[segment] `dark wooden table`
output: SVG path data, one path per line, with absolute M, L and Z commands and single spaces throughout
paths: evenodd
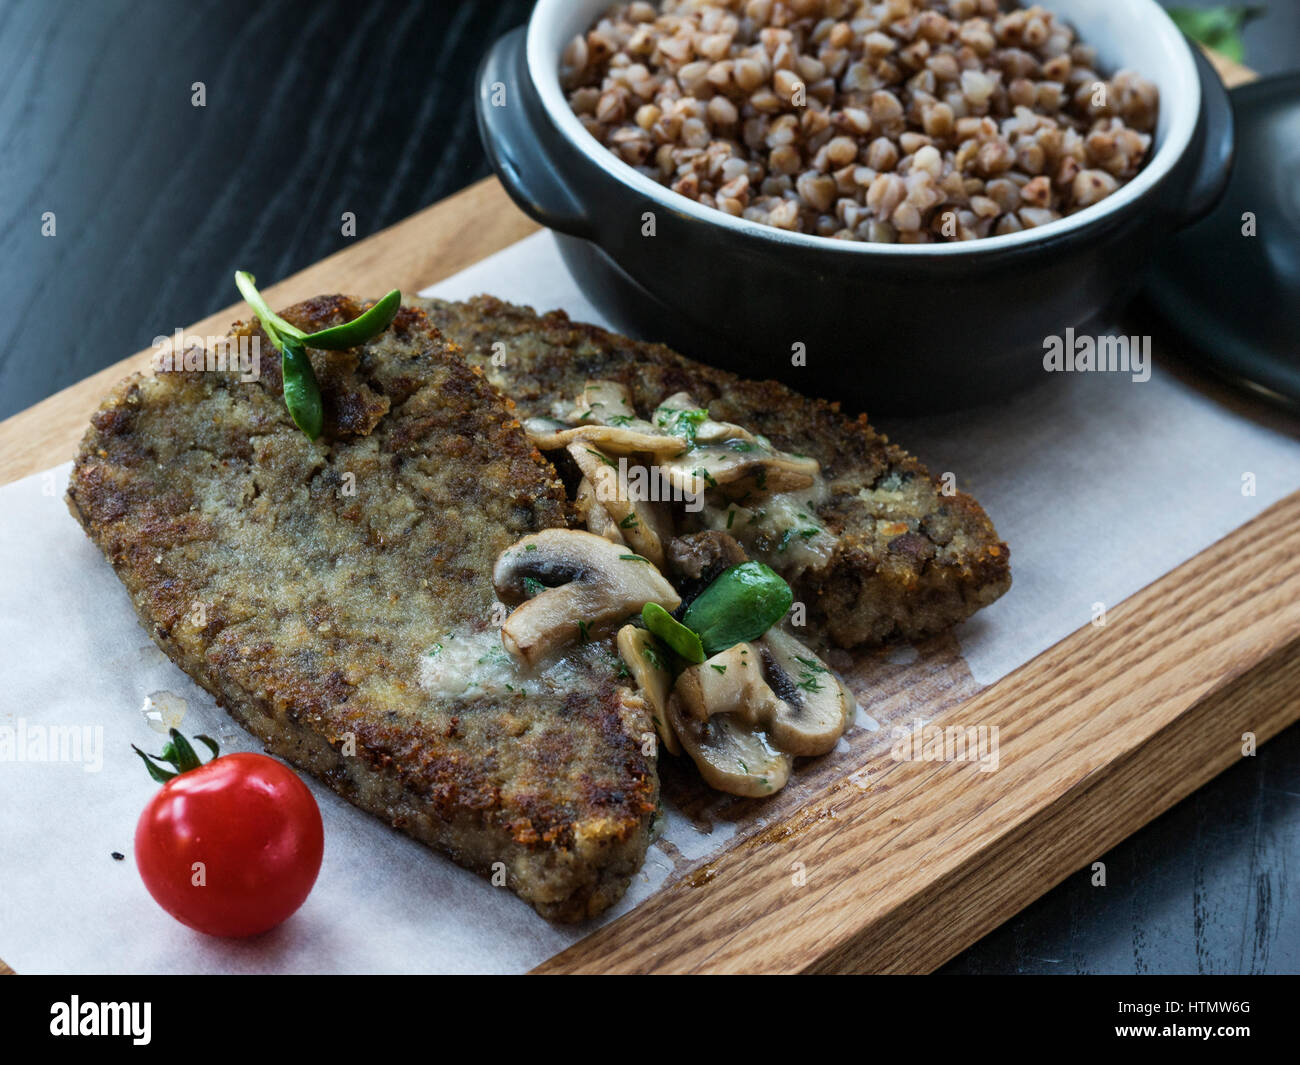
M 531 0 L 383 3 L 144 0 L 35 0 L 0 5 L 0 417 L 7 416 L 234 300 L 231 271 L 242 266 L 268 279 L 280 278 L 344 246 L 343 215 L 354 214 L 356 236 L 372 233 L 488 173 L 473 121 L 472 75 L 490 40 L 526 18 Z M 1082 871 L 949 964 L 943 972 L 1300 972 L 1300 900 L 1291 871 L 1300 865 L 1300 729 L 1292 728 L 1107 855 L 1105 888 Z M 1247 31 L 1248 61 L 1264 74 L 1294 64 L 1300 5 L 1280 0 L 1264 21 Z M 41 235 L 44 212 L 54 212 L 55 236 Z M 192 103 L 201 81 L 206 107 Z

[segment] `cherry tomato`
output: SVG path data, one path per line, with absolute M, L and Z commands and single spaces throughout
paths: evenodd
M 168 913 L 191 928 L 214 936 L 245 937 L 268 931 L 292 915 L 306 899 L 318 875 L 323 855 L 323 825 L 317 804 L 302 780 L 282 763 L 259 753 L 237 753 L 222 756 L 172 777 L 149 802 L 137 823 L 134 857 L 149 893 Z

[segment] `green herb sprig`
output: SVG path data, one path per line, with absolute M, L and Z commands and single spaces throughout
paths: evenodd
M 282 380 L 286 406 L 295 424 L 312 440 L 318 439 L 323 427 L 323 407 L 319 387 L 306 349 L 343 350 L 360 345 L 388 328 L 401 305 L 401 292 L 393 289 L 358 317 L 346 323 L 308 334 L 272 311 L 256 287 L 254 276 L 246 271 L 235 271 L 235 283 L 242 296 L 254 311 L 263 329 L 281 355 Z

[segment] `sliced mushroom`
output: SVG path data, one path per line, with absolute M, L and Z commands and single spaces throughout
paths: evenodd
M 636 499 L 625 480 L 624 469 L 612 456 L 585 440 L 569 444 L 568 450 L 585 478 L 591 483 L 594 496 L 617 526 L 625 543 L 652 561 L 657 568 L 665 562 L 665 545 L 673 533 L 670 511 L 663 503 Z
M 842 735 L 854 726 L 858 705 L 857 698 L 848 685 L 844 680 L 836 676 L 836 681 L 839 685 L 844 698 L 844 721 Z
M 753 644 L 741 643 L 683 671 L 673 689 L 687 712 L 700 722 L 722 714 L 766 733 L 772 747 L 793 756 L 822 755 L 833 748 L 846 727 L 845 695 L 835 676 L 816 655 L 788 633 L 774 628 Z
M 642 628 L 629 624 L 619 630 L 617 638 L 618 650 L 637 684 L 649 703 L 658 733 L 665 748 L 673 755 L 681 754 L 681 746 L 667 716 L 667 703 L 674 680 L 662 657 L 663 652 L 658 647 L 652 634 Z
M 734 439 L 723 443 L 701 444 L 683 454 L 661 462 L 661 470 L 672 485 L 688 497 L 696 497 L 710 489 L 717 489 L 729 499 L 741 500 L 752 496 L 801 490 L 814 486 L 821 470 L 816 460 L 784 453 L 741 439 Z
M 705 781 L 712 787 L 731 794 L 748 797 L 765 797 L 781 789 L 788 781 L 793 762 L 790 756 L 772 748 L 761 732 L 730 714 L 718 714 L 701 721 L 684 708 L 683 701 L 675 691 L 667 703 L 668 719 L 687 753 L 695 763 Z
M 682 414 L 703 411 L 704 418 L 692 421 L 692 431 L 689 435 L 696 443 L 704 444 L 720 443 L 729 440 L 740 440 L 757 444 L 757 437 L 742 427 L 732 423 L 716 421 L 709 416 L 707 407 L 696 402 L 693 396 L 686 392 L 678 392 L 663 400 L 652 416 L 653 423 L 660 429 L 681 436 L 685 435 L 679 419 Z
M 502 625 L 502 641 L 507 651 L 530 666 L 537 664 L 567 644 L 604 634 L 651 601 L 673 611 L 680 603 L 679 595 L 651 562 L 593 533 L 578 530 L 550 529 L 525 537 L 498 556 L 493 575 L 494 586 L 503 603 L 521 603 Z M 545 586 L 541 592 L 528 599 L 529 579 Z
M 717 714 L 730 714 L 752 726 L 760 726 L 776 712 L 779 699 L 766 682 L 763 674 L 761 654 L 749 643 L 739 643 L 701 663 L 687 668 L 679 676 L 674 689 L 688 712 L 701 722 Z
M 638 417 L 628 389 L 620 383 L 607 380 L 588 380 L 576 402 L 570 420 L 577 424 L 595 424 L 621 427 L 649 434 L 657 434 L 654 425 Z
M 652 423 L 637 416 L 626 388 L 614 381 L 589 381 L 577 401 L 568 422 L 545 418 L 529 418 L 523 425 L 535 446 L 544 451 L 558 450 L 578 441 L 586 441 L 612 453 L 628 455 L 641 452 L 657 456 L 672 456 L 680 453 L 685 446 L 682 440 L 659 430 Z
M 771 715 L 762 721 L 776 748 L 797 756 L 812 756 L 826 753 L 834 747 L 846 728 L 850 711 L 842 685 L 821 659 L 793 636 L 779 628 L 772 628 L 757 642 L 766 683 L 776 696 Z
M 583 477 L 578 485 L 575 498 L 575 509 L 589 531 L 616 544 L 626 544 L 616 523 L 603 505 L 596 497 L 595 491 L 589 479 Z
M 816 460 L 779 451 L 765 439 L 738 425 L 711 419 L 706 407 L 699 405 L 689 393 L 680 392 L 667 397 L 653 413 L 655 427 L 674 435 L 688 445 L 687 451 L 664 463 L 663 472 L 673 486 L 694 497 L 710 489 L 718 489 L 730 499 L 740 499 L 750 495 L 786 492 L 812 487 L 821 472 Z
M 617 454 L 648 453 L 655 456 L 669 457 L 680 454 L 683 449 L 682 441 L 676 437 L 652 432 L 643 432 L 627 427 L 599 425 L 595 424 L 570 426 L 549 419 L 531 418 L 522 424 L 530 440 L 540 451 L 559 450 L 577 442 L 587 442 Z

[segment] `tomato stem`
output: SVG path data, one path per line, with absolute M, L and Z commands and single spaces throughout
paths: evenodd
M 199 767 L 202 763 L 189 742 L 177 729 L 173 728 L 169 730 L 169 741 L 158 755 L 148 755 L 133 744 L 132 748 L 144 763 L 152 779 L 159 783 L 165 783 L 179 775 Z M 212 753 L 213 760 L 219 755 L 219 747 L 215 740 L 206 735 L 196 734 L 195 739 L 202 742 Z M 170 770 L 156 763 L 161 763 L 172 766 Z

